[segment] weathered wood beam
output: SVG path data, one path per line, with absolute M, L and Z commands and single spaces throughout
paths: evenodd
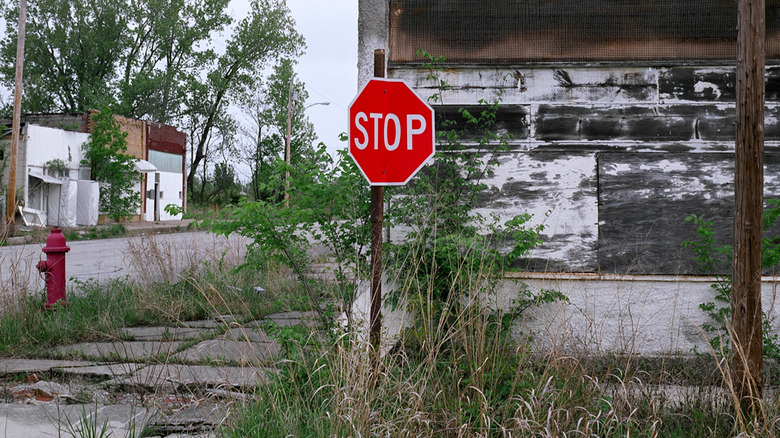
M 765 68 L 765 0 L 740 0 L 738 6 L 737 76 L 736 129 L 734 249 L 731 305 L 733 330 L 732 343 L 732 376 L 735 391 L 743 407 L 748 408 L 761 398 L 763 361 L 762 350 L 761 269 L 762 221 L 763 199 Z

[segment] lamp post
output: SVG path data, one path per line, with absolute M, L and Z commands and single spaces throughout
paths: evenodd
M 298 99 L 294 99 L 293 90 L 293 83 L 291 79 L 289 88 L 288 99 L 287 128 L 286 133 L 285 162 L 287 168 L 285 172 L 285 192 L 284 197 L 285 203 L 285 207 L 289 207 L 289 168 L 291 161 L 291 130 L 292 108 L 292 101 Z M 327 106 L 331 103 L 327 101 L 310 104 L 301 109 L 301 113 L 312 106 L 321 105 Z

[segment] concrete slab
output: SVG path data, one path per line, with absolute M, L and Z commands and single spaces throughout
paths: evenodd
M 219 436 L 213 432 L 201 432 L 199 433 L 191 434 L 187 433 L 183 434 L 174 434 L 166 436 L 165 438 L 216 438 Z
M 189 434 L 208 431 L 212 430 L 223 422 L 226 418 L 230 407 L 225 403 L 219 403 L 207 406 L 202 405 L 186 407 L 180 410 L 177 410 L 168 415 L 161 413 L 152 419 L 146 429 L 162 436 L 169 437 L 173 434 L 185 433 Z
M 244 318 L 244 316 L 240 315 L 227 314 L 223 314 L 221 315 L 215 315 L 214 314 L 213 319 L 220 321 L 224 323 L 229 323 L 236 322 Z
M 271 319 L 311 319 L 320 317 L 316 311 L 291 311 L 289 312 L 284 312 L 267 315 L 266 318 Z
M 188 327 L 167 327 L 160 326 L 156 327 L 135 327 L 123 328 L 121 331 L 122 335 L 131 340 L 136 341 L 163 341 L 186 340 L 193 339 L 199 336 L 208 334 L 210 330 L 204 328 Z
M 225 321 L 213 319 L 205 319 L 207 320 L 184 321 L 181 324 L 186 327 L 191 328 L 201 328 L 205 329 L 224 328 L 229 327 L 232 321 Z
M 75 431 L 77 437 L 79 428 L 84 429 L 88 428 L 90 423 L 97 424 L 99 429 L 105 423 L 114 437 L 124 437 L 130 435 L 130 430 L 134 429 L 135 436 L 139 436 L 145 424 L 148 413 L 144 408 L 127 405 L 115 405 L 107 406 L 90 404 L 84 405 L 58 405 L 53 403 L 38 405 L 0 404 L 0 438 L 37 437 L 49 437 L 72 436 L 68 430 Z
M 164 438 L 216 438 L 219 436 L 214 432 L 209 432 L 199 432 L 191 434 L 189 433 L 177 434 L 179 433 L 168 435 Z M 159 436 L 157 437 L 151 437 L 154 438 L 163 438 Z
M 174 355 L 175 359 L 191 362 L 214 364 L 237 363 L 241 365 L 247 365 L 264 364 L 272 361 L 273 357 L 279 353 L 280 348 L 277 342 L 247 342 L 216 339 L 212 340 L 203 341 L 188 349 Z
M 172 390 L 187 389 L 194 390 L 200 388 L 238 388 L 253 387 L 266 382 L 269 375 L 278 372 L 274 369 L 258 367 L 219 367 L 177 364 L 167 364 L 163 365 L 152 365 L 139 370 L 131 376 L 116 379 L 110 384 L 146 390 Z
M 145 366 L 144 364 L 134 363 L 116 363 L 112 364 L 103 364 L 88 366 L 82 366 L 66 367 L 59 370 L 66 375 L 72 375 L 102 378 L 112 378 L 126 376 Z
M 186 327 L 201 328 L 206 328 L 210 329 L 217 328 L 226 328 L 237 325 L 239 320 L 245 319 L 240 315 L 236 316 L 228 314 L 223 315 L 216 315 L 209 319 L 182 322 L 182 325 Z
M 271 322 L 281 327 L 292 327 L 301 324 L 307 327 L 313 328 L 319 326 L 319 316 L 317 312 L 313 311 L 302 312 L 298 311 L 294 311 L 290 312 L 286 312 L 273 314 L 269 315 L 262 319 L 249 322 L 244 325 L 246 327 L 258 327 L 267 322 Z
M 63 354 L 81 354 L 87 357 L 97 357 L 112 360 L 121 359 L 138 360 L 160 355 L 164 356 L 163 360 L 177 350 L 182 343 L 181 341 L 167 342 L 154 342 L 152 341 L 132 342 L 109 342 L 85 343 L 66 345 L 58 348 L 57 351 Z
M 27 383 L 15 386 L 8 389 L 11 395 L 11 399 L 14 403 L 21 404 L 29 404 L 58 403 L 63 405 L 68 404 L 83 404 L 85 400 L 74 395 L 71 387 L 52 381 L 38 381 L 33 383 Z
M 53 370 L 67 367 L 90 366 L 95 365 L 95 362 L 83 361 L 50 360 L 44 359 L 19 359 L 10 358 L 6 359 L 0 359 L 0 376 L 4 375 L 20 373 L 38 373 L 49 372 Z
M 235 327 L 237 328 L 232 328 L 225 332 L 221 339 L 246 342 L 260 342 L 267 343 L 275 341 L 258 327 Z
M 130 404 L 100 405 L 97 406 L 88 404 L 81 406 L 83 411 L 79 411 L 75 417 L 68 416 L 66 420 L 71 424 L 74 430 L 78 431 L 77 427 L 82 426 L 89 432 L 90 425 L 98 424 L 98 431 L 103 424 L 107 425 L 112 437 L 120 437 L 139 436 L 145 425 L 156 412 L 156 409 Z M 76 436 L 90 436 L 89 433 L 78 434 L 77 432 Z M 85 410 L 89 415 L 84 415 Z

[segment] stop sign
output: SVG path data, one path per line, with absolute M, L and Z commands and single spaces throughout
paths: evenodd
M 405 185 L 435 153 L 435 142 L 433 109 L 415 94 L 403 81 L 376 78 L 369 81 L 349 106 L 349 153 L 371 185 L 383 186 L 388 185 Z

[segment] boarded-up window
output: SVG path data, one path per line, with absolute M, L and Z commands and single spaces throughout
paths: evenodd
M 422 50 L 453 62 L 498 63 L 524 62 L 656 60 L 660 61 L 735 60 L 737 32 L 737 0 L 423 0 L 391 0 L 390 21 L 390 61 L 399 63 L 419 61 L 415 51 Z M 780 0 L 766 0 L 767 58 L 780 58 Z

